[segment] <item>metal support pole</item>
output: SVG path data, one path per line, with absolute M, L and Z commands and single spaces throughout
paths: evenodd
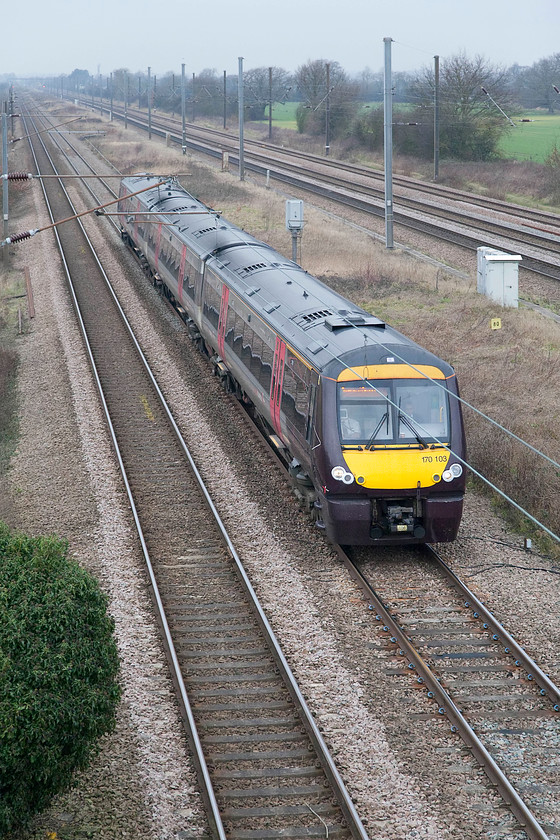
M 326 107 L 326 128 L 325 151 L 326 156 L 329 156 L 330 152 L 330 63 L 326 63 L 326 82 L 327 86 Z
M 269 67 L 269 130 L 268 134 L 269 140 L 272 139 L 272 67 Z
M 439 57 L 437 54 L 434 58 L 434 181 L 438 179 L 439 175 L 439 89 L 440 85 L 439 66 Z
M 297 263 L 298 237 L 299 231 L 295 230 L 292 230 L 292 261 Z
M 129 80 L 128 73 L 129 72 L 125 71 L 124 78 L 124 99 L 125 97 L 124 106 L 124 125 L 125 129 L 127 128 L 128 110 L 129 86 Z
M 195 74 L 193 71 L 192 78 L 192 121 L 194 124 L 195 120 Z
M 239 178 L 242 182 L 244 179 L 244 126 L 243 75 L 243 57 L 238 57 L 238 109 L 239 131 Z
M 385 215 L 386 249 L 394 248 L 393 241 L 393 196 L 392 173 L 392 85 L 391 62 L 391 48 L 392 38 L 385 36 L 384 41 L 385 64 L 384 69 L 384 157 L 385 179 Z
M 13 138 L 15 136 L 14 121 L 15 109 L 14 94 L 13 84 L 10 87 L 10 104 L 11 126 L 11 132 Z
M 5 105 L 3 102 L 2 111 L 2 174 L 8 174 L 8 116 L 5 110 Z M 9 217 L 8 204 L 8 180 L 6 178 L 2 180 L 3 192 L 3 229 L 4 239 L 8 239 L 8 221 Z M 3 263 L 7 266 L 9 259 L 8 248 L 3 248 Z
M 112 123 L 113 119 L 113 74 L 111 71 L 110 76 L 110 120 Z
M 182 126 L 182 152 L 184 156 L 186 153 L 186 124 L 185 101 L 185 65 L 186 64 L 182 63 L 181 68 L 181 104 Z
M 151 140 L 151 80 L 151 67 L 148 67 L 148 90 L 147 94 L 148 100 L 148 139 Z
M 225 69 L 223 72 L 223 125 L 224 131 L 227 127 L 227 74 Z

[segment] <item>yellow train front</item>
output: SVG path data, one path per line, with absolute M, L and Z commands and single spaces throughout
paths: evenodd
M 464 434 L 455 375 L 451 367 L 402 337 L 403 344 L 356 351 L 331 363 L 321 374 L 321 426 L 314 458 L 321 479 L 316 501 L 318 523 L 333 542 L 358 545 L 435 542 L 451 541 L 456 537 L 461 518 L 465 480 L 463 461 L 466 457 Z M 371 364 L 364 364 L 364 352 L 375 359 Z M 395 341 L 394 333 L 383 338 Z

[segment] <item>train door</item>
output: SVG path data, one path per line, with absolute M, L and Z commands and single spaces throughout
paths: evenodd
M 222 294 L 218 327 L 218 346 L 219 352 L 222 357 L 224 356 L 224 349 L 227 320 L 229 293 L 229 289 L 225 284 L 222 288 Z
M 280 416 L 280 409 L 282 397 L 282 392 L 284 369 L 286 350 L 286 345 L 284 341 L 276 336 L 276 340 L 270 395 L 270 408 L 273 425 L 277 433 L 281 435 Z

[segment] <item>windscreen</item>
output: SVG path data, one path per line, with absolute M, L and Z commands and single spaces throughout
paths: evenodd
M 448 395 L 444 388 L 425 379 L 396 379 L 341 382 L 338 386 L 338 415 L 340 438 L 343 445 L 387 445 L 432 443 L 436 439 L 447 443 L 449 435 Z

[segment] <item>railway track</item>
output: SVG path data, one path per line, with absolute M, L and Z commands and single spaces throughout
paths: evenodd
M 82 329 L 129 498 L 147 568 L 152 595 L 207 809 L 210 834 L 223 838 L 310 837 L 367 838 L 349 796 L 256 598 L 239 559 L 152 375 L 80 222 L 68 222 L 56 229 L 74 304 Z M 56 182 L 47 181 L 44 189 L 53 219 L 67 218 L 76 212 L 66 193 Z M 57 166 L 43 144 L 32 138 L 38 172 L 56 175 Z
M 524 208 L 508 203 L 406 178 L 394 177 L 394 223 L 471 250 L 485 244 L 504 251 L 519 253 L 523 258 L 522 267 L 537 274 L 556 280 L 560 279 L 560 220 L 556 214 Z M 245 168 L 291 186 L 377 217 L 385 217 L 383 173 L 306 153 L 288 150 L 260 142 L 245 141 Z M 238 164 L 238 141 L 228 133 L 189 124 L 186 143 L 188 148 L 219 158 L 224 150 L 228 151 L 230 162 Z M 183 143 L 180 122 L 159 114 L 151 119 L 151 132 L 179 144 Z M 147 131 L 147 115 L 142 111 L 127 109 L 127 120 L 132 125 Z M 113 107 L 112 116 L 124 120 L 124 111 Z M 87 107 L 95 107 L 108 114 L 109 108 L 84 102 Z M 444 205 L 436 203 L 438 198 L 445 201 Z
M 408 673 L 433 702 L 438 714 L 448 719 L 452 731 L 461 736 L 518 821 L 518 836 L 539 840 L 560 838 L 560 690 L 536 664 L 468 588 L 447 566 L 430 546 L 422 559 L 417 552 L 380 560 L 357 550 L 355 560 L 341 552 L 343 562 L 364 593 L 392 652 L 405 664 L 394 673 Z

